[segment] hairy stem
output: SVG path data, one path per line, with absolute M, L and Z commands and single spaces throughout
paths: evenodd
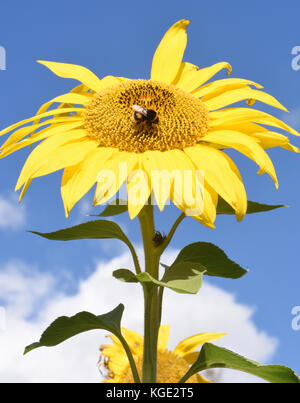
M 161 306 L 158 295 L 158 287 L 153 284 L 144 284 L 143 288 L 144 292 L 145 313 L 144 330 L 144 344 L 143 367 L 143 383 L 156 383 L 157 358 L 157 351 L 158 333 L 160 325 L 161 311 L 160 313 Z M 145 259 L 145 271 L 149 273 L 153 278 L 158 279 L 159 275 L 159 264 L 160 254 L 153 242 L 153 238 L 155 233 L 153 209 L 153 205 L 145 205 L 140 214 L 139 213 L 139 218 L 144 247 Z
M 135 362 L 131 351 L 124 337 L 120 334 L 118 337 L 126 353 L 127 357 L 129 361 L 132 372 L 133 378 L 135 383 L 139 383 L 141 382 L 140 379 Z
M 142 383 L 155 383 L 157 378 L 157 354 L 158 336 L 162 314 L 163 288 L 151 283 L 143 283 L 144 299 L 144 345 L 142 379 Z M 153 206 L 149 204 L 144 206 L 139 215 L 140 226 L 143 242 L 145 258 L 145 271 L 149 273 L 155 279 L 159 280 L 159 265 L 160 257 L 171 241 L 178 226 L 185 217 L 183 212 L 174 223 L 167 237 L 161 245 L 155 246 L 153 240 L 155 233 Z
M 131 253 L 133 260 L 135 268 L 136 274 L 142 273 L 141 272 L 141 270 L 138 257 L 136 252 L 131 242 L 129 241 L 127 244 Z

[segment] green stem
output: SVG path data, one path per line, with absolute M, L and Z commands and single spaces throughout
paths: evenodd
M 164 287 L 159 287 L 158 294 L 158 303 L 159 319 L 159 324 L 160 326 L 162 315 L 162 306 L 164 290 Z
M 187 372 L 180 380 L 178 383 L 186 383 L 193 374 L 192 368 L 190 368 Z M 200 368 L 198 372 L 200 372 L 206 369 L 208 369 L 204 367 L 206 366 L 204 366 Z
M 157 373 L 157 355 L 158 335 L 161 321 L 162 313 L 163 288 L 153 284 L 143 283 L 145 309 L 144 314 L 144 344 L 143 365 L 142 374 L 143 372 L 142 383 L 156 383 Z M 153 240 L 155 233 L 153 206 L 149 204 L 144 206 L 139 215 L 139 219 L 143 242 L 145 258 L 145 271 L 149 273 L 155 279 L 159 280 L 159 265 L 160 257 L 171 241 L 174 234 L 181 221 L 185 218 L 184 212 L 177 218 L 164 242 L 160 246 L 155 246 Z
M 128 246 L 132 256 L 134 263 L 136 274 L 142 273 L 141 272 L 141 270 L 138 257 L 134 248 L 131 242 L 128 239 L 127 246 Z
M 124 337 L 120 334 L 118 337 L 127 355 L 127 357 L 129 361 L 132 372 L 133 378 L 135 383 L 141 383 L 141 382 L 137 369 L 132 353 Z
M 151 284 L 146 284 L 143 286 L 144 294 L 145 312 L 144 331 L 144 343 L 143 366 L 143 383 L 156 383 L 157 358 L 157 352 L 158 334 L 160 325 L 161 311 L 161 303 L 159 303 L 158 286 Z M 153 278 L 158 279 L 159 277 L 159 264 L 160 254 L 158 248 L 156 248 L 153 242 L 153 238 L 155 233 L 153 207 L 152 205 L 145 205 L 139 215 L 140 224 L 143 241 L 145 257 L 145 271 L 149 273 Z
M 153 207 L 152 205 L 145 205 L 141 211 L 139 215 L 140 226 L 142 235 L 145 257 L 145 270 L 154 277 L 157 278 L 158 276 L 158 266 L 157 257 L 159 257 L 153 243 L 153 238 L 155 234 Z
M 144 331 L 144 343 L 143 366 L 143 374 L 142 383 L 156 383 L 157 358 L 157 336 L 158 332 L 157 327 L 157 311 L 155 297 L 157 287 L 153 286 L 149 286 L 145 285 L 144 288 L 145 310 Z

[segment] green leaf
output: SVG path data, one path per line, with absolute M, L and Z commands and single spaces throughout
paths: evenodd
M 168 268 L 166 272 L 161 281 L 154 278 L 147 272 L 143 272 L 136 275 L 132 272 L 126 269 L 122 269 L 116 270 L 113 274 L 113 276 L 121 281 L 132 283 L 140 282 L 141 283 L 149 283 L 168 288 L 178 293 L 195 294 L 198 292 L 201 287 L 202 283 L 202 273 L 197 270 L 187 266 L 183 265 L 179 265 L 172 268 Z
M 135 265 L 137 271 L 140 271 L 140 268 L 137 255 L 135 250 L 133 246 L 130 241 L 122 230 L 119 225 L 112 221 L 104 220 L 98 220 L 94 221 L 90 221 L 79 225 L 64 229 L 55 232 L 47 233 L 43 233 L 32 231 L 28 231 L 51 240 L 64 241 L 86 239 L 109 239 L 113 238 L 118 239 L 124 242 L 128 247 L 132 255 Z
M 228 350 L 209 343 L 204 344 L 196 362 L 191 367 L 187 373 L 182 379 L 180 383 L 187 381 L 191 376 L 201 371 L 213 368 L 226 368 L 245 372 L 259 377 L 271 383 L 300 383 L 300 379 L 291 368 L 278 365 L 262 365 L 256 362 L 250 360 Z
M 202 286 L 202 277 L 203 273 L 196 268 L 186 264 L 182 263 L 173 267 L 163 266 L 167 269 L 161 281 L 154 278 L 147 272 L 143 272 L 136 275 L 129 270 L 125 269 L 120 269 L 113 272 L 113 276 L 119 280 L 124 282 L 133 283 L 149 283 L 168 288 L 174 291 L 179 293 L 196 294 Z
M 187 265 L 197 265 L 199 271 L 205 272 L 203 274 L 210 276 L 215 276 L 225 278 L 237 279 L 247 274 L 247 270 L 245 270 L 236 263 L 230 260 L 222 250 L 213 244 L 204 242 L 197 242 L 187 246 L 181 250 L 171 267 L 175 266 L 175 265 L 184 263 Z
M 204 272 L 202 267 L 198 267 L 198 265 L 192 264 L 192 265 L 188 262 L 182 262 L 173 265 L 167 268 L 161 282 L 168 284 L 168 288 L 170 288 L 179 293 L 197 294 L 202 286 L 202 279 Z
M 264 212 L 270 211 L 279 208 L 286 207 L 288 206 L 280 205 L 271 205 L 263 204 L 251 201 L 248 201 L 247 212 L 247 214 L 251 214 L 255 213 Z M 217 214 L 227 214 L 234 215 L 235 213 L 234 209 L 223 199 L 220 196 L 219 199 L 217 207 Z
M 118 215 L 128 211 L 128 206 L 127 201 L 125 201 L 121 199 L 117 199 L 112 203 L 108 204 L 104 210 L 103 212 L 96 216 L 102 217 L 106 217 Z
M 127 269 L 119 269 L 113 272 L 113 276 L 117 279 L 123 282 L 135 283 L 139 282 L 138 281 L 135 274 L 129 270 Z
M 97 221 L 92 221 L 64 229 L 55 232 L 47 233 L 42 233 L 34 231 L 29 231 L 38 235 L 51 240 L 64 241 L 86 239 L 109 239 L 113 238 L 118 239 L 124 242 L 128 245 L 129 241 L 119 225 L 112 221 L 104 220 L 95 220 Z
M 121 304 L 109 313 L 99 316 L 94 315 L 88 312 L 82 312 L 72 317 L 61 317 L 55 320 L 46 330 L 42 335 L 40 341 L 32 344 L 26 348 L 24 354 L 25 354 L 39 347 L 50 347 L 58 345 L 74 336 L 87 331 L 101 329 L 109 331 L 119 337 L 121 333 L 121 320 L 125 305 Z

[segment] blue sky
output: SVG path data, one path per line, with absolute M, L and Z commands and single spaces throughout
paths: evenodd
M 247 78 L 260 83 L 291 111 L 290 115 L 259 105 L 263 109 L 291 123 L 300 131 L 300 73 L 291 68 L 292 48 L 300 44 L 299 14 L 300 2 L 266 2 L 212 1 L 208 2 L 168 0 L 145 2 L 53 1 L 47 4 L 34 1 L 20 2 L 13 0 L 1 4 L 0 46 L 5 47 L 7 54 L 7 71 L 0 71 L 0 93 L 1 128 L 34 114 L 40 104 L 75 87 L 73 81 L 60 79 L 34 61 L 41 59 L 84 65 L 101 77 L 108 74 L 139 78 L 149 78 L 153 53 L 164 32 L 177 20 L 185 18 L 191 21 L 188 31 L 188 45 L 184 59 L 202 67 L 221 61 L 229 61 L 233 67 L 232 77 Z M 300 373 L 299 351 L 300 333 L 292 330 L 291 308 L 300 305 L 299 287 L 300 283 L 299 252 L 300 218 L 299 155 L 276 149 L 268 153 L 274 161 L 279 181 L 279 188 L 277 192 L 269 176 L 256 176 L 257 166 L 235 152 L 230 152 L 241 171 L 250 200 L 276 204 L 282 203 L 291 206 L 273 212 L 246 217 L 242 223 L 236 223 L 233 217 L 218 217 L 215 230 L 208 230 L 189 218 L 182 224 L 175 237 L 172 246 L 179 249 L 189 243 L 203 240 L 215 243 L 240 265 L 250 269 L 250 273 L 241 280 L 234 281 L 215 279 L 209 282 L 233 294 L 239 302 L 256 308 L 253 320 L 256 326 L 280 341 L 272 361 L 290 366 Z M 59 188 L 61 172 L 35 181 L 24 199 L 26 222 L 19 230 L 3 227 L 0 231 L 1 252 L 0 266 L 11 260 L 21 260 L 30 265 L 55 273 L 64 270 L 66 280 L 58 285 L 68 294 L 74 294 L 78 288 L 78 281 L 86 279 L 94 269 L 96 259 L 111 259 L 119 246 L 116 241 L 100 248 L 97 241 L 66 243 L 49 242 L 26 233 L 25 229 L 48 231 L 78 223 L 84 219 L 85 208 L 91 200 L 91 194 L 73 211 L 69 220 L 65 219 Z M 28 153 L 26 149 L 1 161 L 1 197 L 10 201 L 20 169 Z M 156 216 L 159 230 L 166 232 L 178 213 L 177 209 L 169 206 L 164 214 Z M 119 218 L 134 242 L 140 243 L 137 224 L 124 215 Z M 295 138 L 294 144 L 300 146 L 300 139 Z

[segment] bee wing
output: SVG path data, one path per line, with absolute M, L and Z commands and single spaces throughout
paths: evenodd
M 138 105 L 133 105 L 132 107 L 133 111 L 140 113 L 145 116 L 147 115 L 147 109 Z

